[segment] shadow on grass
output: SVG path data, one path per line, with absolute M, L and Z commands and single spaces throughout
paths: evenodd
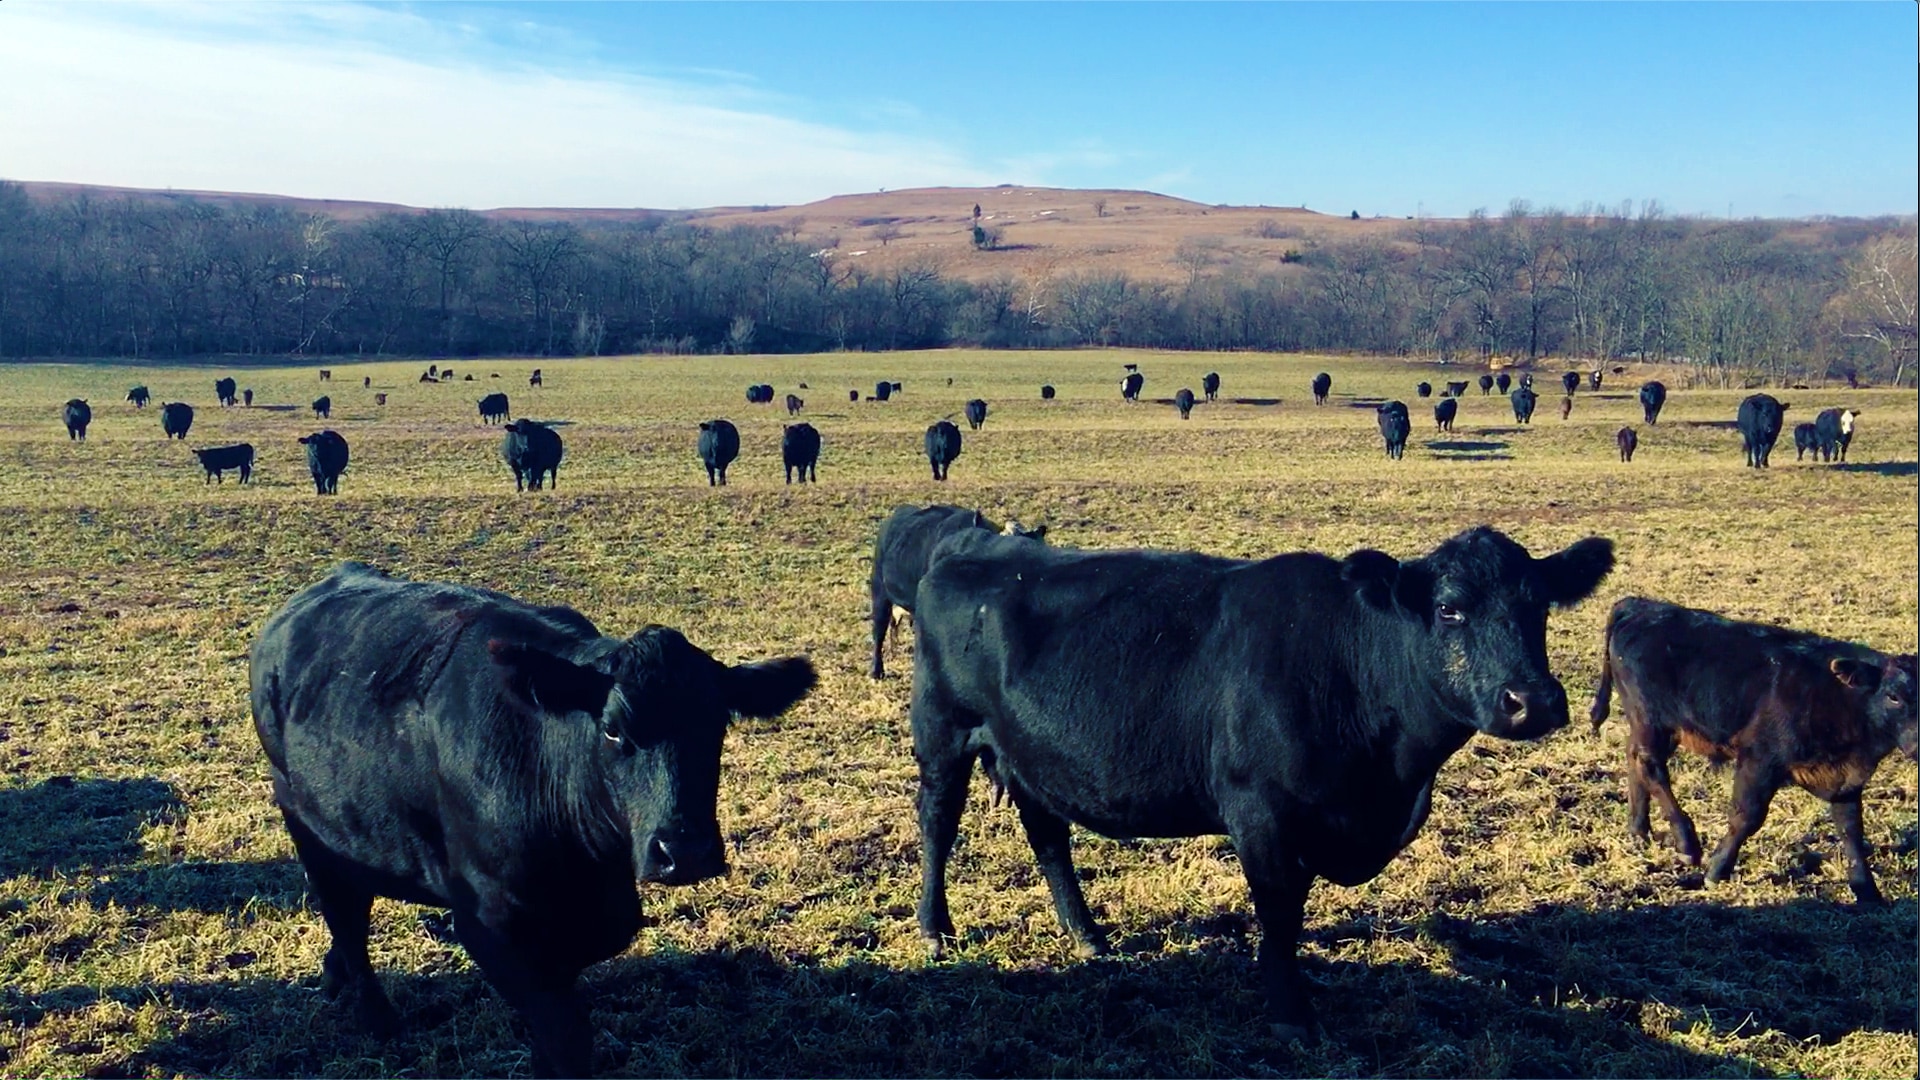
M 592 970 L 584 985 L 597 1031 L 595 1071 L 617 1075 L 762 1076 L 1094 1076 L 1460 1075 L 1578 1076 L 1613 1071 L 1662 1076 L 1765 1075 L 1743 1060 L 1698 1053 L 1645 1035 L 1624 1011 L 1557 1007 L 1489 978 L 1445 978 L 1409 964 L 1308 963 L 1324 1038 L 1312 1045 L 1280 1044 L 1270 1033 L 1251 953 L 1235 945 L 1209 944 L 1183 954 L 1116 957 L 1058 968 L 1016 969 L 964 961 L 906 970 L 859 959 L 831 964 L 756 949 L 624 957 Z M 135 1076 L 154 1072 L 226 1075 L 526 1075 L 524 1037 L 495 993 L 469 968 L 438 976 L 383 975 L 383 982 L 406 1020 L 403 1034 L 381 1043 L 359 1033 L 345 1009 L 317 994 L 317 975 L 290 982 L 257 978 L 98 988 L 75 986 L 37 995 L 0 991 L 4 1017 L 27 1035 L 51 1013 L 79 1013 L 105 998 L 135 1008 L 156 998 L 184 1018 L 118 1058 L 96 1048 L 89 1076 Z
M 1910 462 L 1853 463 L 1840 463 L 1830 466 L 1835 471 L 1853 473 L 1870 474 L 1893 478 L 1912 477 L 1920 472 L 1920 463 Z
M 24 875 L 40 877 L 113 867 L 139 857 L 141 831 L 149 825 L 184 814 L 184 807 L 171 785 L 149 778 L 114 780 L 57 776 L 28 787 L 0 789 L 0 879 Z
M 1675 426 L 1681 426 L 1700 429 L 1737 431 L 1739 426 L 1737 420 L 1719 421 L 1693 421 L 1682 420 L 1669 422 Z
M 1462 453 L 1482 454 L 1509 449 L 1510 443 L 1498 441 L 1437 440 L 1424 443 L 1427 449 L 1447 454 Z M 1506 458 L 1511 455 L 1499 455 Z
M 1279 398 L 1232 397 L 1224 400 L 1233 404 L 1255 406 L 1277 406 L 1282 404 L 1283 399 Z

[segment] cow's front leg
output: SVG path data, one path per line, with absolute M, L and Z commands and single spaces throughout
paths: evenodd
M 1262 935 L 1257 961 L 1266 991 L 1273 1035 L 1282 1041 L 1314 1039 L 1314 1015 L 1306 982 L 1299 968 L 1297 956 L 1298 941 L 1304 918 L 1304 905 L 1314 877 L 1282 840 L 1278 824 L 1270 810 L 1262 806 L 1235 814 L 1230 806 L 1227 815 L 1230 835 L 1248 881 Z
M 463 946 L 499 992 L 527 1023 L 531 1034 L 533 1075 L 540 1077 L 586 1077 L 592 1073 L 592 1031 L 586 1007 L 576 991 L 577 971 L 558 971 L 539 964 L 537 958 L 468 911 L 455 913 L 455 931 Z
M 1841 833 L 1841 843 L 1849 858 L 1849 884 L 1857 902 L 1863 904 L 1878 904 L 1884 900 L 1876 885 L 1869 861 L 1870 847 L 1865 837 L 1862 819 L 1860 793 L 1856 792 L 1848 796 L 1843 795 L 1830 803 L 1830 815 Z

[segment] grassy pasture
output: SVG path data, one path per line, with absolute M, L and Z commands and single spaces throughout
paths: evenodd
M 528 360 L 454 361 L 474 383 L 417 384 L 424 362 L 271 369 L 231 371 L 257 394 L 252 410 L 213 404 L 214 368 L 0 367 L 0 1074 L 13 1075 L 506 1075 L 527 1070 L 520 1034 L 433 912 L 383 901 L 375 909 L 374 959 L 411 1027 L 390 1044 L 365 1038 L 316 989 L 326 939 L 275 811 L 246 705 L 246 649 L 260 622 L 288 596 L 345 557 L 577 607 L 611 634 L 665 621 L 727 661 L 804 650 L 822 667 L 822 686 L 781 722 L 740 724 L 729 737 L 719 812 L 735 868 L 726 880 L 643 894 L 653 923 L 629 953 L 588 972 L 602 1072 L 641 1075 L 1913 1076 L 1916 1070 L 1916 774 L 1902 759 L 1885 763 L 1866 799 L 1885 909 L 1854 911 L 1825 807 L 1799 790 L 1783 791 L 1732 882 L 1710 888 L 1668 848 L 1639 849 L 1626 837 L 1620 721 L 1589 739 L 1584 724 L 1607 606 L 1634 592 L 1912 651 L 1916 644 L 1916 406 L 1912 392 L 1785 391 L 1790 425 L 1843 402 L 1865 409 L 1848 468 L 1795 464 L 1789 434 L 1766 474 L 1744 469 L 1732 419 L 1741 392 L 1676 392 L 1657 428 L 1640 424 L 1633 374 L 1581 394 L 1563 423 L 1556 369 L 1542 375 L 1535 423 L 1516 428 L 1506 401 L 1470 390 L 1452 435 L 1438 435 L 1412 383 L 1447 374 L 1392 362 L 1292 356 L 944 353 L 540 362 L 548 385 L 527 388 Z M 1504 528 L 1539 555 L 1596 532 L 1616 540 L 1620 564 L 1592 601 L 1551 618 L 1549 653 L 1574 702 L 1575 727 L 1532 745 L 1474 739 L 1441 773 L 1430 821 L 1413 845 L 1367 886 L 1315 888 L 1302 947 L 1327 1038 L 1313 1048 L 1276 1045 L 1262 1022 L 1246 886 L 1224 840 L 1117 842 L 1077 834 L 1088 899 L 1122 948 L 1115 959 L 1075 961 L 1011 808 L 992 809 L 977 783 L 949 881 L 962 942 L 945 963 L 925 963 L 912 921 L 919 873 L 907 705 L 911 634 L 892 654 L 886 682 L 866 678 L 865 579 L 874 526 L 894 505 L 932 500 L 1048 524 L 1060 544 L 1176 546 L 1238 556 L 1373 546 L 1407 557 L 1476 522 Z M 492 388 L 510 393 L 514 415 L 567 421 L 558 491 L 518 496 L 473 403 Z M 158 414 L 120 401 L 135 382 L 197 407 L 190 447 L 249 441 L 260 451 L 254 486 L 206 485 L 187 448 L 162 441 Z M 783 485 L 777 449 L 784 408 L 744 404 L 744 386 L 763 381 L 800 394 L 825 441 L 818 488 Z M 932 482 L 918 446 L 924 426 L 978 395 L 993 408 L 943 486 Z M 1682 755 L 1674 786 L 1710 844 L 1724 828 L 1728 776 Z M 315 497 L 295 438 L 325 425 L 346 435 L 354 457 L 336 498 Z M 1139 362 L 1152 400 L 1219 370 L 1223 397 L 1183 423 L 1167 404 L 1119 402 L 1121 362 Z M 708 489 L 693 450 L 697 419 L 733 418 L 744 442 L 730 488 Z M 1416 424 L 1405 461 L 1385 461 L 1366 397 L 1406 399 Z M 88 442 L 67 442 L 59 403 L 79 395 L 95 409 Z M 1613 432 L 1628 420 L 1641 430 L 1637 461 L 1617 463 Z M 894 403 L 847 403 L 883 376 L 906 385 Z M 1318 369 L 1334 375 L 1334 401 L 1316 410 L 1306 384 Z M 316 424 L 305 405 L 326 391 L 335 419 Z

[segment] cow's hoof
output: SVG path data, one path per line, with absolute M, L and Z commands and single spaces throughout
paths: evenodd
M 936 935 L 923 935 L 922 940 L 925 947 L 927 959 L 931 961 L 939 961 L 945 959 L 947 950 L 944 937 Z
M 1074 952 L 1077 957 L 1083 960 L 1088 960 L 1112 954 L 1112 947 L 1104 937 L 1079 939 L 1075 942 Z
M 1868 907 L 1878 906 L 1884 904 L 1884 898 L 1875 885 L 1868 883 L 1866 884 L 1854 884 L 1850 886 L 1857 905 Z

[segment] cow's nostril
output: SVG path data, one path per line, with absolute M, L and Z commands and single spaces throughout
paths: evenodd
M 1525 699 L 1511 690 L 1506 690 L 1502 692 L 1501 707 L 1509 719 L 1517 718 L 1525 714 L 1527 710 L 1527 703 Z
M 670 851 L 663 841 L 656 837 L 649 840 L 649 859 L 653 864 L 656 872 L 663 875 L 672 874 L 674 867 L 674 860 Z

